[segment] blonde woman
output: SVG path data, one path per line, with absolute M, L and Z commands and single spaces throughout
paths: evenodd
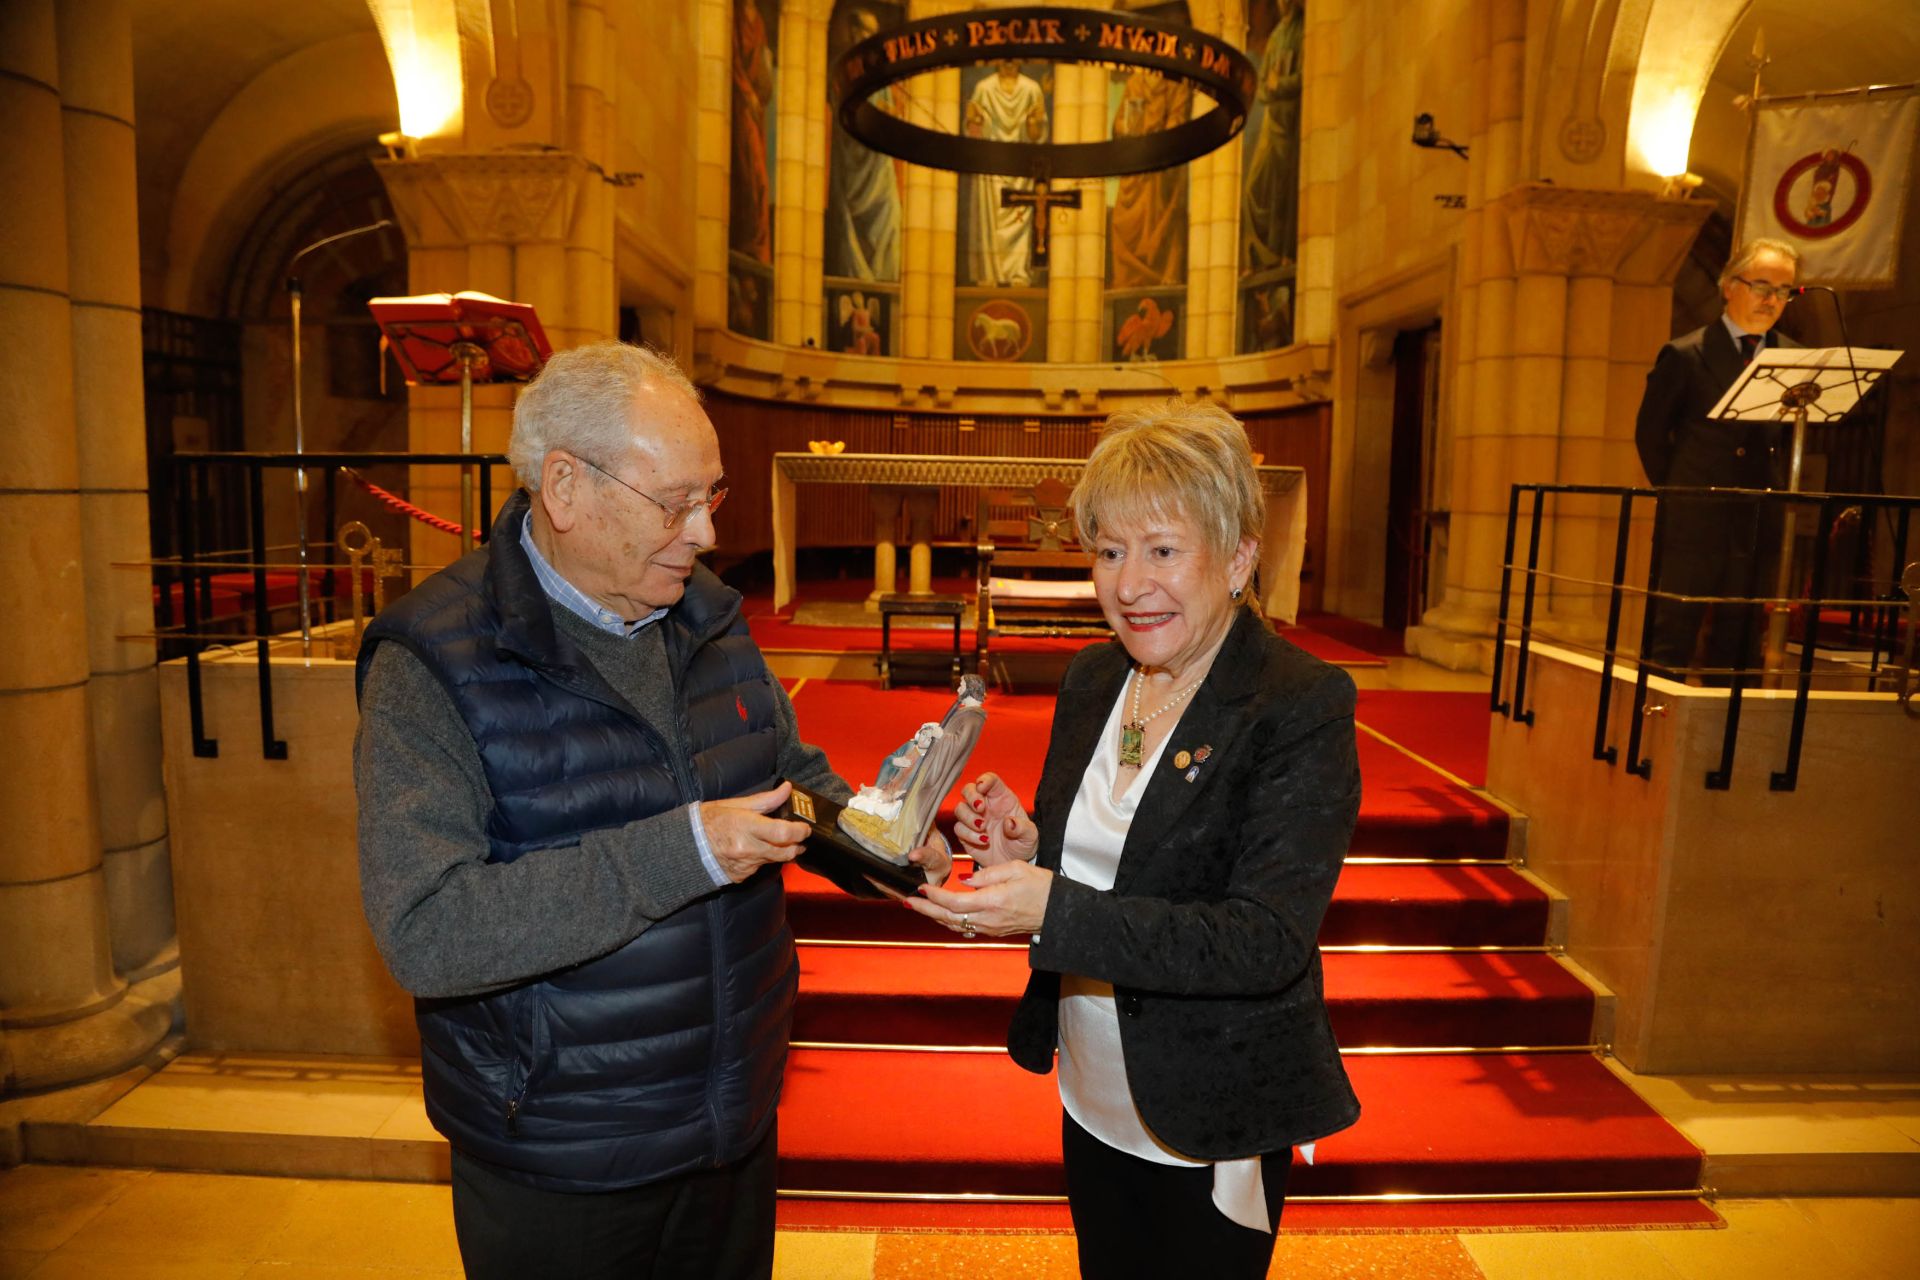
M 1045 1074 L 1058 1056 L 1065 1168 L 1083 1276 L 1266 1275 L 1294 1148 L 1351 1125 L 1359 1114 L 1328 1022 L 1316 938 L 1354 827 L 1360 794 L 1350 678 L 1277 637 L 1248 603 L 1264 505 L 1243 427 L 1222 409 L 1175 403 L 1112 418 L 1072 499 L 1099 600 L 1117 639 L 1079 654 L 1062 682 L 1047 758 L 1031 814 L 1002 778 L 988 772 L 964 788 L 956 836 L 979 862 L 969 890 L 927 887 L 916 911 L 963 934 L 1032 935 L 1029 983 L 1009 1029 L 1009 1052 L 1024 1068 Z

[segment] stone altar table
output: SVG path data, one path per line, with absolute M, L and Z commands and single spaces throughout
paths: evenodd
M 895 505 L 903 494 L 925 493 L 943 486 L 975 488 L 1020 488 L 1051 476 L 1074 485 L 1085 465 L 1085 459 L 948 455 L 873 454 L 821 455 L 783 451 L 772 456 L 772 504 L 776 610 L 794 599 L 798 484 L 860 484 L 893 492 Z M 1268 501 L 1260 566 L 1261 608 L 1265 615 L 1290 623 L 1297 619 L 1300 580 L 1307 525 L 1306 471 L 1294 466 L 1261 466 L 1256 468 Z M 922 565 L 930 565 L 929 522 L 916 518 L 912 523 L 911 586 L 925 592 Z M 883 572 L 889 584 L 895 571 L 896 550 L 890 538 L 876 534 L 876 592 Z

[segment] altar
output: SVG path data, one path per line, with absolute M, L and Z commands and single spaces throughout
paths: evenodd
M 890 535 L 891 518 L 904 502 L 909 514 L 909 590 L 923 594 L 930 591 L 932 499 L 943 488 L 1023 488 L 1051 476 L 1073 485 L 1086 465 L 1083 458 L 848 453 L 833 455 L 778 451 L 772 458 L 771 502 L 773 527 L 774 607 L 783 608 L 795 598 L 799 485 L 866 485 L 876 509 L 875 561 L 876 583 L 891 582 L 896 572 L 897 548 Z M 1258 466 L 1257 471 L 1267 503 L 1259 573 L 1261 611 L 1267 616 L 1290 624 L 1297 619 L 1307 524 L 1306 470 L 1292 466 Z

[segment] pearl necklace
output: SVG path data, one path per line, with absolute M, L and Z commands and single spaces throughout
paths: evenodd
M 1135 668 L 1130 720 L 1122 726 L 1119 759 L 1120 766 L 1127 768 L 1139 768 L 1144 760 L 1144 733 L 1145 725 L 1186 699 L 1205 678 L 1204 674 L 1176 694 L 1152 713 L 1143 718 L 1140 713 L 1140 695 L 1146 677 L 1141 669 Z

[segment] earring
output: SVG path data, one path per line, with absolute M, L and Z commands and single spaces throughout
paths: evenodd
M 1230 592 L 1230 599 L 1235 602 L 1241 601 L 1245 589 L 1241 587 L 1233 587 Z

